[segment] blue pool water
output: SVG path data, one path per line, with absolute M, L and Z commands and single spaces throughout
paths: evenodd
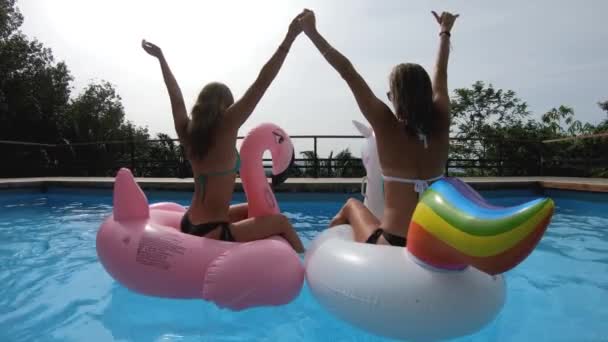
M 293 303 L 280 307 L 253 309 L 238 313 L 218 309 L 214 305 L 198 300 L 172 300 L 146 297 L 130 292 L 111 279 L 97 260 L 95 248 L 96 231 L 103 218 L 111 212 L 111 193 L 106 191 L 83 191 L 51 189 L 47 193 L 0 192 L 0 341 L 249 341 L 254 340 L 277 341 L 384 341 L 381 337 L 371 335 L 336 319 L 319 306 L 306 287 Z M 608 341 L 608 197 L 604 195 L 581 195 L 570 192 L 549 192 L 557 204 L 556 214 L 540 245 L 524 263 L 506 275 L 508 289 L 506 305 L 497 319 L 483 330 L 457 341 Z M 326 194 L 278 194 L 281 209 L 292 221 L 306 245 L 324 228 L 348 195 Z M 509 205 L 530 199 L 535 195 L 528 191 L 483 193 L 495 204 Z M 190 198 L 188 193 L 148 192 L 150 201 L 174 201 L 187 205 Z M 243 201 L 242 195 L 235 195 L 235 202 Z

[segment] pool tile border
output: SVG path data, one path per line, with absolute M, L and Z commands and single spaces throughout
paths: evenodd
M 588 192 L 603 192 L 608 193 L 608 179 L 596 178 L 542 177 L 462 177 L 463 180 L 478 190 L 519 189 L 530 189 L 540 192 L 546 189 L 570 190 Z M 115 179 L 111 177 L 46 177 L 42 178 L 24 178 L 0 179 L 0 189 L 12 189 L 37 188 L 45 191 L 50 187 L 85 188 L 112 188 Z M 358 178 L 293 178 L 274 188 L 275 192 L 322 192 L 355 193 L 360 192 L 362 180 Z M 193 178 L 135 178 L 140 186 L 146 190 L 194 191 Z M 238 178 L 234 190 L 242 192 L 243 186 Z

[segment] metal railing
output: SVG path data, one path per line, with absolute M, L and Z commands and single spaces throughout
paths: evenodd
M 0 177 L 67 176 L 113 176 L 120 167 L 128 167 L 138 176 L 191 178 L 191 170 L 177 139 L 157 140 L 129 140 L 84 142 L 67 144 L 43 144 L 26 142 L 0 141 L 0 155 L 3 161 L 0 168 Z M 450 156 L 445 166 L 445 174 L 457 176 L 537 176 L 545 175 L 562 176 L 608 176 L 608 151 L 602 154 L 608 145 L 600 140 L 599 146 L 592 146 L 594 153 L 585 154 L 578 151 L 577 156 L 564 156 L 564 148 L 559 144 L 544 145 L 541 141 L 468 138 L 450 138 Z M 325 158 L 319 157 L 319 144 L 329 140 L 357 141 L 364 138 L 358 135 L 295 135 L 290 137 L 296 146 L 303 141 L 312 142 L 312 150 L 296 151 L 295 165 L 290 172 L 290 177 L 363 177 L 365 173 L 358 151 Z M 271 159 L 264 159 L 264 166 L 269 169 Z

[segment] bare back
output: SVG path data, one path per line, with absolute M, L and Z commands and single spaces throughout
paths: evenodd
M 433 101 L 432 119 L 434 124 L 428 139 L 428 148 L 415 136 L 409 136 L 388 106 L 377 98 L 367 83 L 345 56 L 330 45 L 317 29 L 314 12 L 309 11 L 302 19 L 304 31 L 325 59 L 340 75 L 346 82 L 353 94 L 359 108 L 376 133 L 380 163 L 384 175 L 402 178 L 424 180 L 442 175 L 447 160 L 449 143 L 449 99 L 447 83 L 447 71 L 450 31 L 457 16 L 444 11 L 439 17 L 434 11 L 435 18 L 440 25 L 440 44 L 435 67 L 435 71 L 432 81 L 432 99 L 416 99 L 422 101 Z M 378 222 L 377 218 L 361 204 L 351 201 L 336 216 L 331 224 L 351 223 L 358 241 L 364 242 L 376 232 L 379 224 L 382 229 L 402 237 L 418 201 L 418 193 L 414 191 L 416 185 L 391 181 L 386 181 L 385 186 L 385 209 L 382 222 Z M 401 94 L 401 89 L 391 89 L 390 93 Z M 423 85 L 423 80 L 411 86 Z M 402 110 L 401 114 L 408 113 Z
M 413 136 L 406 133 L 402 125 L 392 113 L 386 105 L 383 109 L 392 115 L 382 115 L 382 120 L 374 124 L 374 129 L 378 146 L 379 157 L 383 175 L 409 179 L 417 179 L 422 180 L 434 178 L 443 174 L 448 157 L 449 141 L 449 125 L 438 121 L 436 129 L 427 137 L 427 149 L 417 135 Z M 398 234 L 403 234 L 404 222 L 410 222 L 412 214 L 418 202 L 418 193 L 414 191 L 414 184 L 386 181 L 384 186 L 385 192 L 385 206 L 384 215 L 381 225 L 385 230 Z M 437 117 L 448 117 L 447 113 L 443 113 Z M 436 110 L 444 110 L 439 106 L 435 105 Z
M 236 172 L 225 172 L 234 168 L 237 160 L 236 148 L 237 130 L 223 119 L 219 124 L 215 133 L 215 140 L 211 148 L 203 160 L 199 159 L 188 158 L 191 164 L 195 186 L 195 190 L 192 199 L 190 209 L 190 218 L 194 224 L 203 222 L 222 221 L 228 221 L 228 212 L 233 193 L 236 176 Z M 201 183 L 200 176 L 212 174 L 214 176 L 208 176 L 205 183 Z M 229 158 L 226 156 L 233 156 Z
M 248 217 L 248 204 L 230 206 L 235 180 L 240 164 L 235 146 L 238 130 L 251 114 L 280 70 L 292 44 L 302 30 L 299 20 L 306 12 L 302 12 L 291 21 L 288 31 L 282 42 L 260 71 L 257 78 L 241 98 L 235 102 L 228 87 L 218 82 L 212 82 L 203 88 L 192 111 L 192 117 L 197 126 L 193 128 L 187 111 L 182 93 L 161 49 L 153 43 L 142 40 L 142 48 L 150 55 L 158 59 L 171 103 L 171 107 L 175 130 L 180 141 L 186 149 L 194 176 L 195 189 L 189 211 L 184 217 L 181 228 L 183 232 L 215 239 L 243 242 L 253 241 L 279 235 L 286 239 L 297 253 L 303 252 L 304 248 L 297 234 L 285 216 L 278 214 L 255 217 Z M 190 132 L 201 136 L 196 137 L 207 141 L 202 145 L 196 145 L 199 139 L 190 139 Z M 214 136 L 202 136 L 212 128 Z M 202 155 L 202 158 L 192 158 L 193 155 Z M 210 146 L 208 140 L 213 140 Z

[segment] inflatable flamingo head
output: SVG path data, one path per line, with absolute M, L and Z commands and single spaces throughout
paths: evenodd
M 283 129 L 272 123 L 263 123 L 250 130 L 245 137 L 241 146 L 241 159 L 244 167 L 251 165 L 257 167 L 265 151 L 270 151 L 272 159 L 272 172 L 273 178 L 280 176 L 288 170 L 294 160 L 294 148 L 291 140 L 289 136 Z M 241 176 L 246 176 L 243 172 Z
M 288 134 L 281 128 L 273 124 L 265 124 L 272 126 L 271 135 L 272 140 L 269 146 L 273 161 L 272 170 L 272 175 L 277 176 L 285 172 L 291 165 L 294 159 L 294 148 L 291 140 Z

